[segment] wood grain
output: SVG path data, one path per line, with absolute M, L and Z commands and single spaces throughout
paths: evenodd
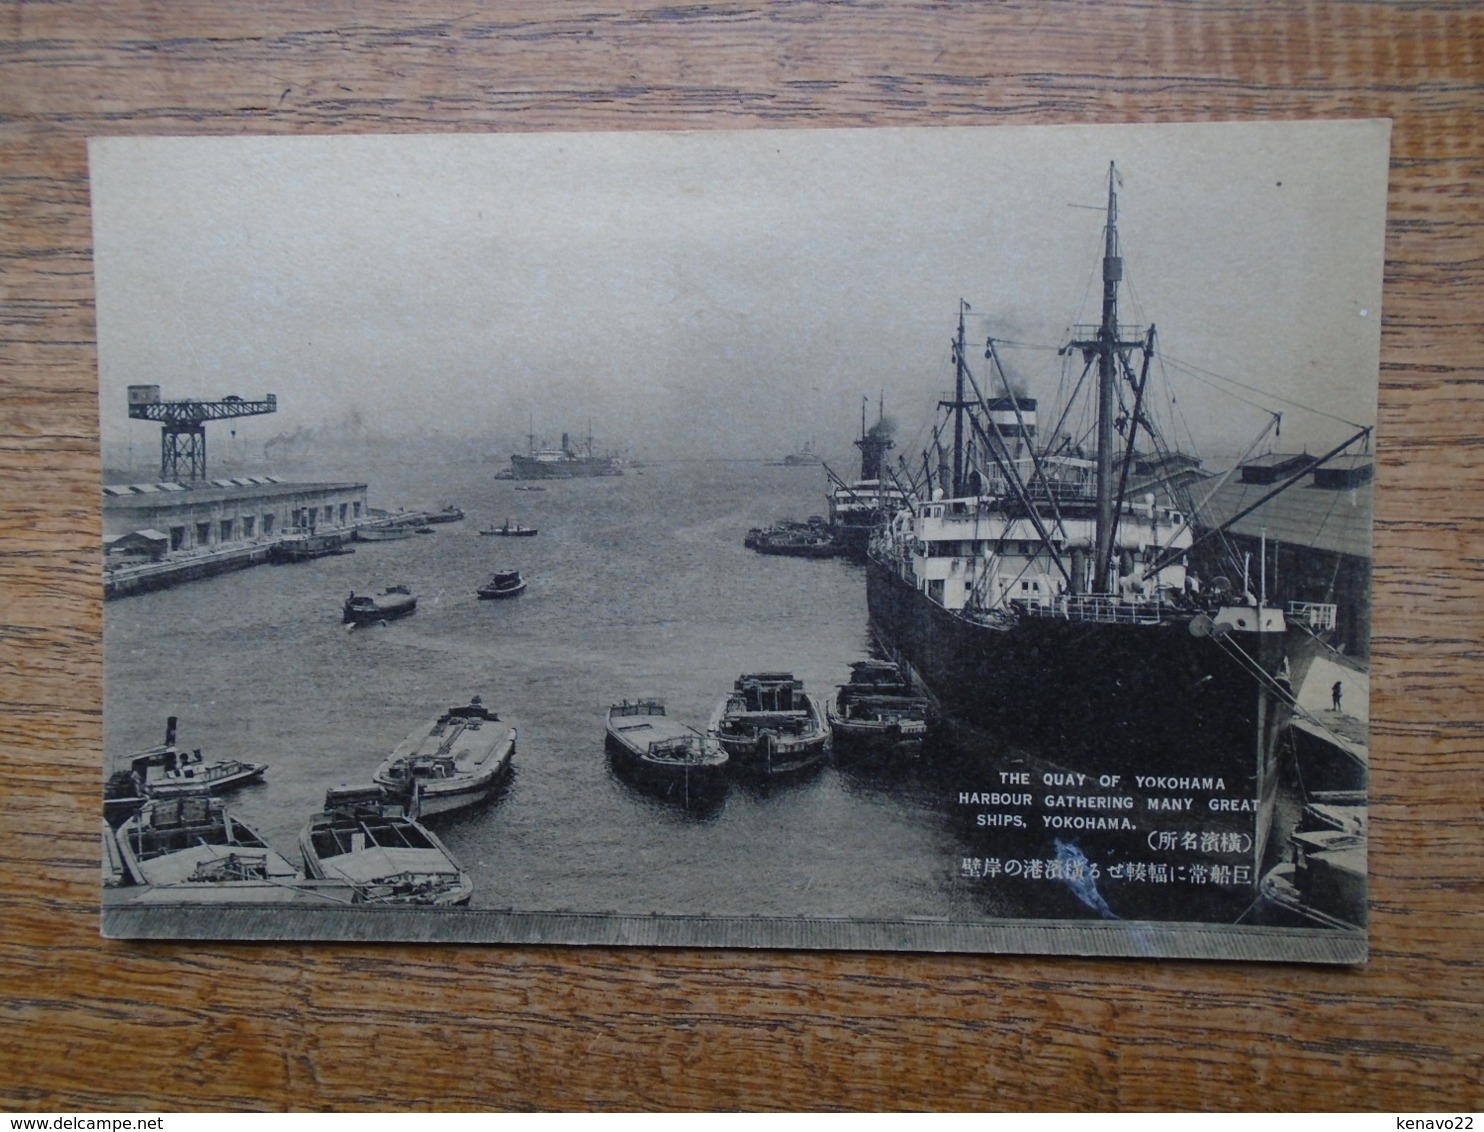
M 446 7 L 422 0 L 247 5 L 199 0 L 11 3 L 0 8 L 0 728 L 7 751 L 0 862 L 0 1105 L 31 1110 L 255 1108 L 634 1108 L 1477 1109 L 1484 1105 L 1480 778 L 1484 692 L 1484 304 L 1484 9 L 1472 2 L 944 2 L 500 3 Z M 1371 963 L 1363 969 L 937 955 L 359 945 L 195 945 L 102 941 L 97 930 L 96 810 L 100 740 L 100 501 L 85 139 L 90 135 L 377 132 L 1107 122 L 1364 116 L 1395 119 L 1383 337 L 1374 647 Z

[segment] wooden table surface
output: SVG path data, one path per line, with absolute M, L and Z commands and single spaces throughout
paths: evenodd
M 1480 752 L 1484 737 L 1484 427 L 1484 7 L 1472 2 L 881 2 L 679 4 L 498 2 L 447 7 L 420 0 L 253 4 L 184 0 L 84 4 L 41 1 L 0 6 L 0 724 L 9 754 L 0 860 L 0 1106 L 41 1112 L 213 1108 L 626 1108 L 1479 1109 L 1484 1103 Z M 189 945 L 101 941 L 98 934 L 97 806 L 100 756 L 100 478 L 85 138 L 100 134 L 231 134 L 1179 121 L 1390 116 L 1394 122 L 1382 354 L 1372 718 L 1371 959 L 1364 969 L 948 955 L 350 945 Z

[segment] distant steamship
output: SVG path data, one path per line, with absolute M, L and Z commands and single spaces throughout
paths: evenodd
M 571 446 L 569 434 L 563 432 L 560 447 L 537 447 L 534 434 L 528 437 L 528 453 L 511 455 L 511 470 L 513 478 L 521 480 L 557 479 L 623 475 L 623 471 L 615 457 L 594 455 L 591 434 L 586 439 L 585 449 L 580 452 Z

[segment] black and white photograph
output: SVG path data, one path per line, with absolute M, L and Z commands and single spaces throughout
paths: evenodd
M 1389 128 L 1382 120 L 1163 125 L 342 136 L 94 137 L 89 146 L 96 276 L 104 564 L 102 933 L 117 938 L 355 940 L 1000 952 L 1357 964 L 1365 961 L 1372 520 Z

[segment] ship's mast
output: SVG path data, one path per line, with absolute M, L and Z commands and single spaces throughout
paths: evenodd
M 1078 327 L 1081 336 L 1069 345 L 1082 351 L 1085 362 L 1098 361 L 1098 383 L 1096 437 L 1096 517 L 1092 593 L 1109 592 L 1121 488 L 1115 481 L 1117 387 L 1120 363 L 1127 367 L 1128 350 L 1146 350 L 1152 349 L 1152 333 L 1147 341 L 1131 334 L 1127 341 L 1120 337 L 1117 294 L 1123 275 L 1123 262 L 1119 248 L 1117 230 L 1116 166 L 1110 161 L 1103 266 L 1103 298 L 1101 323 L 1094 327 Z M 1137 406 L 1129 429 L 1135 429 L 1139 423 Z
M 966 373 L 965 312 L 970 309 L 969 304 L 961 299 L 957 335 L 952 345 L 956 376 L 955 393 L 953 402 L 939 402 L 939 408 L 952 408 L 954 424 L 952 482 L 949 488 L 952 497 L 957 498 L 964 494 L 963 457 L 964 453 L 963 434 L 964 410 L 970 406 L 965 400 L 965 377 Z
M 953 498 L 961 497 L 963 493 L 963 422 L 965 354 L 965 313 L 968 303 L 961 301 L 955 349 L 956 375 L 954 428 Z
M 1096 472 L 1097 505 L 1094 592 L 1103 592 L 1107 588 L 1112 555 L 1116 505 L 1113 479 L 1114 427 L 1116 384 L 1115 348 L 1118 341 L 1117 290 L 1123 274 L 1117 236 L 1116 168 L 1110 163 L 1105 246 L 1102 271 L 1103 279 L 1102 319 L 1098 331 L 1098 394 Z

